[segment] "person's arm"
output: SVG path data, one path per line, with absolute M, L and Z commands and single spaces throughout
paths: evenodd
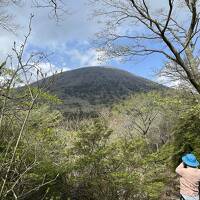
M 176 169 L 175 171 L 177 171 L 175 172 L 181 176 L 183 176 L 185 174 L 186 168 L 184 168 L 184 164 L 182 162 Z

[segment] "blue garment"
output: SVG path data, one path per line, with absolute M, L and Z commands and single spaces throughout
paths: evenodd
M 199 200 L 199 196 L 195 196 L 195 197 L 190 196 L 182 195 L 185 200 Z

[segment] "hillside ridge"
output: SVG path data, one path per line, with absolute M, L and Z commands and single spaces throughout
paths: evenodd
M 85 67 L 63 72 L 54 76 L 54 82 L 48 91 L 51 93 L 58 96 L 64 102 L 61 108 L 68 112 L 78 112 L 76 111 L 90 112 L 95 110 L 100 107 L 107 107 L 112 105 L 126 98 L 132 94 L 139 92 L 147 92 L 153 90 L 160 90 L 166 87 L 152 81 L 123 70 L 107 67 L 101 67 L 95 66 L 93 67 Z

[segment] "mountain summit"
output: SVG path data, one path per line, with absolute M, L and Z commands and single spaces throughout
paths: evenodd
M 117 69 L 105 67 L 86 67 L 64 72 L 56 75 L 54 82 L 50 89 L 50 93 L 54 94 L 64 101 L 63 109 L 70 112 L 79 111 L 87 111 L 93 110 L 98 107 L 107 106 L 111 105 L 125 98 L 131 94 L 138 92 L 147 92 L 153 90 L 159 90 L 165 87 L 154 82 L 141 77 L 137 76 L 125 71 Z

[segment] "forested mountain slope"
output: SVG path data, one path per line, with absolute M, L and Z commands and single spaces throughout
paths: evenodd
M 54 76 L 54 80 L 49 90 L 53 94 L 57 95 L 64 103 L 62 106 L 66 112 L 75 112 L 80 111 L 87 112 L 94 111 L 97 107 L 108 106 L 112 105 L 120 100 L 124 99 L 131 94 L 138 92 L 147 92 L 153 90 L 159 90 L 165 87 L 161 85 L 141 77 L 137 76 L 125 71 L 117 69 L 104 67 L 87 67 L 83 68 L 74 70 L 61 73 Z

